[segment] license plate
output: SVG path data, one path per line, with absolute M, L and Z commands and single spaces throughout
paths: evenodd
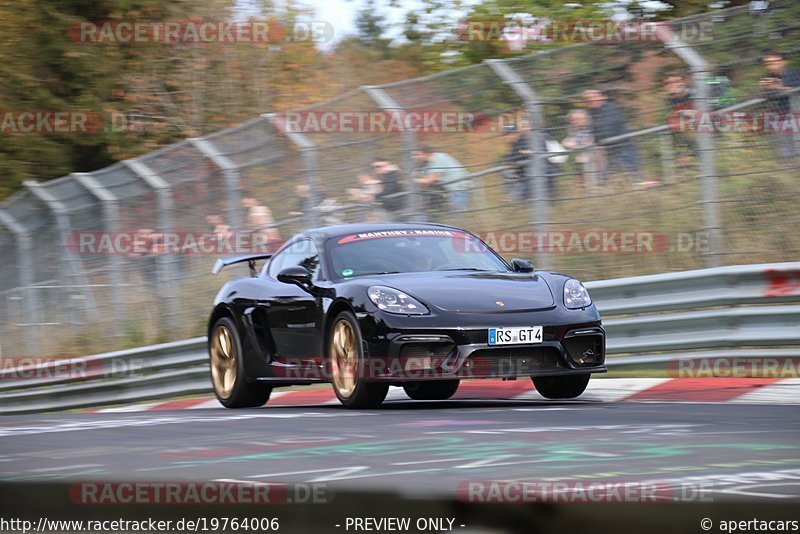
M 489 329 L 488 342 L 489 345 L 503 345 L 526 344 L 537 344 L 542 342 L 543 327 L 538 326 L 534 327 L 495 328 Z

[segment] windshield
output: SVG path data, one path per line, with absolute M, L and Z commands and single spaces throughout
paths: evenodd
M 333 238 L 329 254 L 334 278 L 347 278 L 375 274 L 422 272 L 454 270 L 491 271 L 508 271 L 509 267 L 503 260 L 479 240 L 468 234 L 452 230 L 399 230 L 395 231 L 369 232 Z

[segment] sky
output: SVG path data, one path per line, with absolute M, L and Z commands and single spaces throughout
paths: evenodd
M 367 0 L 300 0 L 300 2 L 310 7 L 316 11 L 317 20 L 329 23 L 333 26 L 335 33 L 333 41 L 322 47 L 325 48 L 356 32 L 355 20 L 358 12 L 365 4 Z M 398 8 L 389 7 L 389 0 L 375 0 L 380 12 L 385 15 L 391 29 L 387 37 L 392 38 L 400 37 L 403 29 L 402 25 L 406 13 L 421 6 L 420 0 L 398 0 Z M 639 0 L 639 4 L 643 7 L 664 8 L 668 5 L 656 0 Z M 611 4 L 624 5 L 629 3 L 633 0 L 606 0 Z M 481 0 L 463 0 L 463 4 L 475 4 Z M 239 0 L 244 6 L 249 0 Z M 454 19 L 459 15 L 454 11 Z
M 336 40 L 341 39 L 346 34 L 350 34 L 355 33 L 355 25 L 354 23 L 358 9 L 365 3 L 361 0 L 306 0 L 305 3 L 315 9 L 318 17 L 322 20 L 331 23 L 335 29 L 336 33 Z
M 348 34 L 353 34 L 356 30 L 354 22 L 358 11 L 364 4 L 366 0 L 303 0 L 305 4 L 314 8 L 321 20 L 330 22 L 337 31 L 336 41 Z M 386 13 L 390 23 L 398 25 L 403 22 L 405 13 L 420 6 L 420 2 L 416 0 L 401 0 L 397 3 L 402 7 L 398 9 L 388 7 L 388 0 L 377 0 L 382 13 Z M 639 4 L 643 7 L 647 7 L 665 9 L 668 5 L 656 0 L 639 0 Z M 619 4 L 628 4 L 632 0 L 615 0 Z M 478 3 L 479 0 L 465 0 L 465 4 Z M 399 25 L 395 32 L 399 35 L 400 30 Z M 615 3 L 614 0 L 606 0 L 610 3 Z M 397 35 L 389 35 L 395 38 Z
M 305 4 L 315 9 L 320 20 L 332 23 L 336 33 L 334 43 L 346 36 L 356 33 L 355 21 L 358 11 L 366 4 L 365 0 L 302 0 Z M 421 3 L 417 0 L 399 0 L 399 8 L 390 8 L 388 0 L 375 0 L 382 14 L 383 12 L 393 30 L 386 36 L 392 38 L 399 37 L 402 31 L 402 23 L 407 12 L 413 9 L 420 7 Z M 468 0 L 464 3 L 477 3 L 479 0 Z

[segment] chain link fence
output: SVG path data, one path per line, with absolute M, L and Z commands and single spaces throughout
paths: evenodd
M 460 225 L 474 231 L 507 257 L 530 257 L 541 268 L 563 270 L 587 280 L 734 264 L 796 260 L 800 252 L 797 114 L 800 106 L 792 65 L 800 65 L 800 3 L 783 0 L 762 13 L 736 8 L 674 22 L 651 39 L 584 43 L 503 61 L 494 61 L 390 85 L 363 87 L 325 103 L 294 112 L 265 114 L 239 126 L 175 145 L 92 173 L 72 175 L 44 183 L 31 183 L 0 206 L 0 349 L 5 354 L 80 354 L 202 335 L 212 296 L 227 278 L 245 274 L 234 269 L 214 279 L 209 273 L 217 255 L 274 249 L 295 232 L 314 225 L 384 220 L 429 221 Z M 427 153 L 450 155 L 450 167 L 437 170 L 449 180 L 429 183 L 430 172 L 423 169 Z M 789 65 L 785 76 L 767 72 L 763 57 L 769 49 L 778 49 Z M 434 118 L 435 127 L 411 128 L 404 120 L 410 116 Z M 343 117 L 367 117 L 368 125 L 344 126 Z M 768 77 L 777 77 L 781 89 L 764 84 Z M 392 173 L 395 188 L 388 192 L 386 173 Z

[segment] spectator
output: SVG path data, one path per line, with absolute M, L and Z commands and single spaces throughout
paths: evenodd
M 218 226 L 223 224 L 223 219 L 221 215 L 215 214 L 211 214 L 204 217 L 208 228 L 209 233 L 215 234 Z
M 598 185 L 600 176 L 605 172 L 606 162 L 604 149 L 596 145 L 591 125 L 591 119 L 589 113 L 584 110 L 576 109 L 567 114 L 569 124 L 567 137 L 563 141 L 563 146 L 571 150 L 578 150 L 574 160 L 581 165 L 581 182 L 592 190 L 596 190 Z
M 530 128 L 519 128 L 515 125 L 509 125 L 504 128 L 506 134 L 511 135 L 511 151 L 505 158 L 505 162 L 509 167 L 504 173 L 505 180 L 512 185 L 511 194 L 513 200 L 526 200 L 533 197 L 534 189 L 530 174 L 530 166 L 534 153 L 530 148 Z M 564 147 L 544 132 L 542 136 L 543 143 L 540 147 L 539 153 L 546 153 L 551 155 L 544 157 L 544 171 L 548 198 L 556 198 L 557 194 L 556 185 L 556 179 L 560 174 L 559 164 L 564 163 L 567 157 L 559 154 L 565 152 Z
M 403 182 L 400 173 L 400 168 L 389 162 L 388 159 L 381 157 L 376 157 L 372 163 L 373 172 L 375 177 L 381 184 L 381 188 L 376 196 L 376 200 L 380 203 L 382 208 L 389 214 L 393 214 L 402 210 L 406 204 L 405 196 L 401 195 L 403 191 L 402 186 Z
M 666 99 L 667 107 L 670 111 L 678 111 L 694 109 L 693 92 L 685 82 L 683 76 L 675 74 L 670 74 L 665 77 L 664 82 L 664 88 L 667 95 Z
M 233 233 L 230 226 L 221 222 L 220 224 L 216 225 L 212 233 L 215 239 L 219 241 L 224 241 L 233 237 Z
M 434 210 L 441 206 L 441 197 L 446 194 L 449 206 L 450 212 L 464 212 L 469 208 L 471 181 L 467 178 L 468 174 L 461 164 L 454 157 L 442 152 L 434 152 L 428 147 L 422 147 L 412 152 L 412 158 L 422 169 L 422 176 L 415 179 L 421 190 L 429 195 L 429 208 Z
M 159 281 L 158 270 L 158 256 L 164 252 L 163 245 L 159 243 L 160 238 L 160 234 L 149 228 L 140 228 L 135 231 L 132 241 L 132 250 L 127 253 L 128 258 L 139 260 L 136 264 L 140 272 L 143 282 L 147 285 L 155 288 Z
M 347 192 L 351 199 L 362 204 L 369 204 L 375 201 L 376 196 L 380 192 L 381 186 L 380 182 L 373 176 L 369 174 L 360 174 L 357 178 L 359 185 L 357 188 L 348 188 Z
M 242 205 L 248 210 L 247 219 L 247 228 L 254 234 L 258 234 L 260 238 L 260 242 L 265 244 L 268 251 L 276 249 L 283 241 L 280 232 L 276 226 L 274 218 L 270 209 L 266 206 L 259 204 L 255 198 L 247 197 L 242 200 Z
M 224 240 L 230 238 L 233 234 L 229 225 L 225 224 L 222 216 L 215 214 L 205 216 L 206 223 L 208 224 L 209 232 L 214 239 L 218 241 Z
M 295 186 L 295 192 L 298 200 L 297 209 L 289 213 L 292 216 L 299 216 L 307 214 L 315 208 L 310 192 L 310 186 L 306 183 L 300 183 Z
M 382 186 L 378 178 L 370 174 L 362 174 L 358 176 L 359 188 L 347 188 L 347 192 L 351 199 L 358 204 L 356 219 L 360 222 L 378 222 L 387 218 L 387 215 L 378 204 L 376 200 L 377 196 L 381 192 Z
M 591 126 L 596 144 L 608 139 L 628 134 L 629 132 L 622 112 L 615 102 L 611 100 L 599 90 L 595 89 L 584 90 L 583 96 L 591 118 Z M 631 138 L 629 138 L 606 146 L 606 151 L 608 162 L 606 169 L 613 168 L 614 172 L 624 171 L 633 179 L 640 179 L 641 173 L 638 149 Z M 639 181 L 634 185 L 641 187 L 654 185 L 658 182 Z M 602 178 L 605 182 L 608 178 L 607 171 Z
M 788 67 L 785 59 L 782 54 L 776 51 L 769 51 L 762 57 L 762 63 L 770 76 L 761 79 L 759 85 L 766 93 L 766 97 L 770 102 L 772 108 L 771 111 L 779 116 L 784 117 L 793 111 L 792 99 L 800 99 L 796 92 L 793 96 L 785 93 L 800 86 L 800 69 Z M 797 157 L 797 149 L 793 133 L 781 132 L 774 132 L 773 138 L 775 147 L 780 157 L 786 159 L 793 159 Z
M 342 224 L 342 220 L 339 214 L 342 209 L 342 206 L 337 199 L 329 194 L 325 188 L 321 188 L 319 192 L 319 197 L 323 199 L 319 205 L 314 208 L 320 215 L 321 224 L 327 226 Z
M 318 205 L 313 205 L 313 201 L 310 192 L 310 186 L 305 183 L 300 183 L 295 187 L 295 191 L 298 198 L 298 209 L 288 214 L 294 217 L 305 216 L 313 212 L 319 213 L 319 222 L 323 225 L 335 225 L 343 223 L 337 213 L 343 208 L 336 199 L 336 198 L 329 196 L 325 188 L 319 187 L 317 193 L 317 198 L 322 199 Z M 297 228 L 298 232 L 302 227 Z
M 673 137 L 675 145 L 679 150 L 685 154 L 688 152 L 696 153 L 696 148 L 686 132 L 681 132 L 681 113 L 686 113 L 694 110 L 694 93 L 685 82 L 683 76 L 675 74 L 670 74 L 665 77 L 664 82 L 664 89 L 666 93 L 666 107 L 668 111 L 666 121 L 673 133 Z M 685 163 L 689 160 L 685 155 L 679 156 L 679 162 Z
M 528 169 L 533 153 L 529 146 L 529 142 L 530 132 L 513 125 L 509 125 L 504 128 L 504 133 L 509 136 L 509 140 L 511 147 L 510 151 L 505 157 L 505 163 L 508 167 L 503 174 L 505 181 L 510 184 L 511 200 L 514 201 L 527 200 L 531 198 L 532 194 L 530 181 L 528 177 Z

